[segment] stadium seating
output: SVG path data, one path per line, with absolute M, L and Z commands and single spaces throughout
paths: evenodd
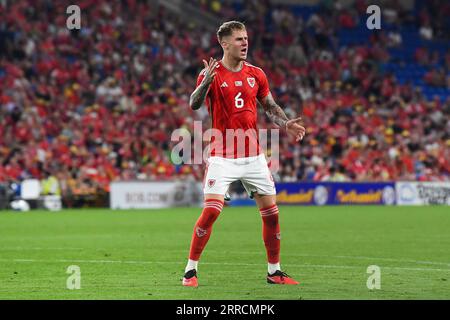
M 83 13 L 81 30 L 69 32 L 65 27 L 67 1 L 52 2 L 36 0 L 30 10 L 27 1 L 16 1 L 0 4 L 0 170 L 0 182 L 11 182 L 31 178 L 42 179 L 48 171 L 59 179 L 63 195 L 75 195 L 107 192 L 111 180 L 154 179 L 160 180 L 193 177 L 201 182 L 203 166 L 175 165 L 170 160 L 170 132 L 181 127 L 192 130 L 193 120 L 207 120 L 206 111 L 192 112 L 188 106 L 188 99 L 202 66 L 201 58 L 222 55 L 214 33 L 148 1 L 131 0 L 118 2 L 81 0 L 77 2 Z M 445 1 L 416 1 L 416 6 L 409 14 L 413 19 L 398 19 L 397 24 L 386 24 L 386 30 L 373 31 L 366 28 L 360 1 L 346 11 L 327 8 L 325 4 L 313 6 L 274 6 L 268 1 L 224 2 L 220 11 L 211 10 L 212 1 L 190 0 L 191 4 L 217 15 L 217 20 L 241 18 L 247 22 L 250 39 L 250 61 L 262 67 L 267 74 L 276 99 L 289 115 L 303 114 L 309 133 L 301 144 L 288 143 L 283 133 L 281 147 L 282 167 L 275 177 L 278 181 L 320 180 L 334 172 L 340 179 L 374 181 L 401 179 L 406 180 L 450 181 L 450 75 L 450 44 L 448 31 L 439 33 L 438 24 L 450 8 Z M 422 17 L 436 11 L 437 4 L 443 13 L 430 21 L 436 38 L 432 40 L 420 39 L 419 32 Z M 402 43 L 390 45 L 387 34 L 391 30 L 399 30 Z M 422 47 L 425 64 L 417 62 L 416 51 Z M 261 112 L 260 127 L 273 127 Z M 435 81 L 431 81 L 436 74 L 441 69 L 444 76 Z

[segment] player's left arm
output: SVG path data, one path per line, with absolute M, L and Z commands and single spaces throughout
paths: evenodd
M 282 108 L 275 102 L 271 93 L 270 92 L 263 98 L 258 100 L 262 106 L 265 112 L 272 122 L 276 124 L 281 128 L 285 129 L 288 133 L 295 137 L 296 141 L 302 140 L 306 132 L 306 128 L 302 126 L 302 118 L 300 117 L 293 119 L 288 119 Z

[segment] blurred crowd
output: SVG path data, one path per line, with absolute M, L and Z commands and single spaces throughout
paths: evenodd
M 93 0 L 76 1 L 81 9 L 81 29 L 69 31 L 66 26 L 68 1 L 0 1 L 0 182 L 55 176 L 59 182 L 62 194 L 84 195 L 109 191 L 109 181 L 140 179 L 152 180 L 185 179 L 202 180 L 204 167 L 200 165 L 173 164 L 170 153 L 176 143 L 170 141 L 171 133 L 180 127 L 192 132 L 194 120 L 202 120 L 206 130 L 209 119 L 206 109 L 194 112 L 189 109 L 188 101 L 202 66 L 201 58 L 221 57 L 221 49 L 217 42 L 215 33 L 192 21 L 187 21 L 150 1 L 128 0 L 119 1 Z M 353 9 L 337 10 L 326 7 L 336 2 L 325 2 L 322 9 L 305 20 L 294 16 L 288 7 L 270 5 L 270 1 L 245 1 L 241 12 L 235 12 L 231 2 L 221 1 L 211 12 L 218 15 L 218 22 L 230 18 L 246 21 L 250 45 L 248 60 L 266 71 L 274 97 L 290 118 L 302 114 L 308 131 L 304 141 L 296 144 L 282 132 L 280 151 L 281 168 L 274 177 L 279 181 L 319 180 L 342 181 L 380 181 L 395 180 L 450 181 L 450 100 L 426 100 L 420 90 L 409 83 L 400 84 L 392 74 L 382 72 L 379 65 L 390 60 L 387 48 L 400 40 L 394 33 L 374 32 L 365 45 L 341 46 L 336 35 L 340 29 L 358 26 L 357 14 L 366 3 L 357 0 Z M 449 36 L 439 27 L 441 12 L 424 11 L 424 15 L 435 37 Z M 450 55 L 448 51 L 437 77 L 429 76 L 448 88 Z M 261 111 L 260 128 L 275 128 Z M 394 8 L 399 20 L 411 23 L 409 14 Z M 424 63 L 433 58 L 419 52 L 417 63 Z M 206 7 L 212 2 L 190 0 Z

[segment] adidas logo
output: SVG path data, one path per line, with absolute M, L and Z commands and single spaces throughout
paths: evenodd
M 228 87 L 227 83 L 225 82 L 223 82 L 220 87 Z

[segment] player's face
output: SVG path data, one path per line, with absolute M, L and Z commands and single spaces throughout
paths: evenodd
M 232 34 L 224 39 L 225 44 L 224 47 L 225 52 L 233 58 L 237 60 L 244 60 L 247 58 L 248 48 L 248 38 L 246 30 L 234 30 Z

